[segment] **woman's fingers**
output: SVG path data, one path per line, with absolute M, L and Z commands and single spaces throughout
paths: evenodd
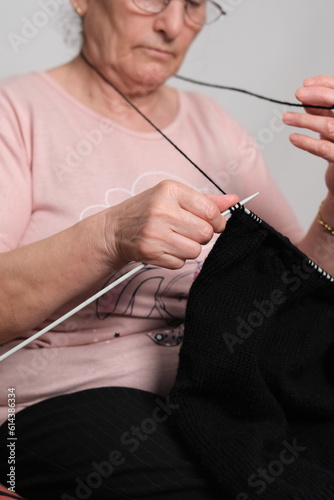
M 296 90 L 296 95 L 297 99 L 306 107 L 309 105 L 319 106 L 334 107 L 334 77 L 325 75 L 318 76 L 305 79 L 303 83 L 304 86 Z M 309 112 L 317 112 L 321 110 L 314 110 L 308 109 Z
M 321 76 L 314 77 L 304 80 L 304 86 L 296 90 L 296 97 L 304 106 L 307 113 L 314 115 L 329 116 L 333 116 L 333 112 L 331 110 L 310 108 L 308 105 L 317 106 L 324 106 L 330 108 L 334 108 L 334 77 L 321 75 Z
M 307 105 L 320 106 L 333 107 L 334 103 L 334 89 L 332 88 L 317 86 L 310 86 L 308 87 L 304 87 L 297 89 L 295 94 L 297 99 L 307 108 Z
M 316 132 L 326 138 L 330 140 L 334 140 L 334 118 L 325 116 L 312 115 L 305 113 L 302 114 L 298 113 L 288 112 L 283 114 L 283 119 L 284 123 L 296 127 L 301 128 L 305 128 L 311 131 Z
M 286 124 L 294 127 L 306 129 L 319 134 L 319 138 L 311 137 L 303 134 L 295 133 L 290 136 L 291 143 L 297 147 L 322 158 L 330 162 L 334 162 L 334 113 L 330 110 L 311 108 L 307 106 L 323 106 L 332 107 L 334 104 L 334 77 L 321 75 L 320 76 L 309 78 L 304 81 L 304 87 L 300 88 L 296 91 L 296 97 L 304 106 L 306 112 L 302 113 L 287 112 L 283 114 L 283 120 Z
M 304 128 L 320 134 L 320 139 L 297 133 L 290 135 L 290 142 L 297 147 L 331 162 L 334 162 L 334 118 L 326 116 L 318 116 L 305 113 L 302 114 L 289 112 L 283 115 L 283 121 L 288 125 L 300 128 Z
M 156 186 L 106 211 L 106 247 L 109 252 L 109 261 L 126 263 L 133 260 L 171 268 L 178 268 L 182 266 L 185 260 L 197 258 L 201 250 L 201 245 L 210 241 L 214 233 L 223 231 L 225 227 L 225 220 L 220 213 L 239 201 L 236 195 L 216 196 L 204 195 L 182 184 L 172 181 L 164 181 Z
M 320 75 L 312 77 L 304 79 L 303 85 L 306 87 L 310 87 L 314 86 L 331 88 L 334 89 L 334 78 L 333 76 L 325 75 Z
M 318 139 L 304 135 L 295 133 L 290 136 L 290 140 L 293 145 L 312 154 L 322 158 L 330 162 L 334 162 L 334 144 L 326 140 Z
M 221 232 L 225 226 L 225 221 L 221 216 L 221 212 L 238 202 L 239 198 L 235 195 L 231 194 L 225 195 L 205 195 L 182 184 L 166 181 L 171 191 L 171 197 L 184 211 L 184 217 L 191 217 L 193 224 L 196 225 L 194 216 L 198 218 L 197 222 L 204 230 L 203 222 L 208 223 L 211 225 L 214 232 Z M 177 219 L 181 230 L 187 231 L 188 225 L 187 220 Z M 193 229 L 192 225 L 188 226 Z

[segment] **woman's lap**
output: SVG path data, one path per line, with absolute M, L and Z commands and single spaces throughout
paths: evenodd
M 113 500 L 133 498 L 149 498 L 153 500 L 212 500 L 216 498 L 209 485 L 209 481 L 193 463 L 168 426 L 168 418 L 174 410 L 168 399 L 143 391 L 126 388 L 98 388 L 53 398 L 21 411 L 16 417 L 15 465 L 16 491 L 32 500 L 46 499 L 51 500 Z M 7 423 L 0 428 L 1 447 L 0 452 L 0 482 L 6 484 L 9 467 L 7 460 Z

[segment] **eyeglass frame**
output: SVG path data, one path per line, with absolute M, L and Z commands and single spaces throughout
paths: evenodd
M 209 3 L 215 6 L 220 13 L 217 18 L 210 22 L 206 23 L 201 23 L 194 21 L 188 13 L 187 11 L 189 3 L 189 1 L 188 0 L 184 0 L 185 7 L 184 5 L 185 12 L 191 22 L 199 26 L 204 26 L 212 24 L 217 21 L 223 16 L 227 14 L 224 10 L 220 4 L 213 0 L 204 0 L 205 3 Z M 136 8 L 147 15 L 154 15 L 159 14 L 165 10 L 168 6 L 172 0 L 162 0 L 162 9 L 157 12 L 150 12 L 145 10 L 138 6 L 136 2 L 138 0 L 132 0 L 132 2 Z

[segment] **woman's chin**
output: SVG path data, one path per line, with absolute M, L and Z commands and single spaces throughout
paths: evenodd
M 139 68 L 137 72 L 132 73 L 132 80 L 134 84 L 130 92 L 133 95 L 146 95 L 156 91 L 171 77 L 175 74 L 176 70 L 173 64 L 173 68 L 166 68 L 166 65 L 153 62 L 152 63 L 143 65 L 144 67 Z

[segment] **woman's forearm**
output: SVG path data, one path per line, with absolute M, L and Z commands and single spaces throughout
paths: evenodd
M 100 257 L 101 253 L 99 246 L 103 244 L 101 236 L 103 232 L 103 217 L 98 214 L 51 237 L 15 250 L 0 254 L 0 343 L 2 344 L 14 338 L 22 332 L 35 327 L 65 303 L 83 295 L 108 274 L 112 271 Z
M 79 303 L 93 293 L 92 289 L 100 284 L 102 279 L 131 261 L 135 261 L 175 269 L 181 268 L 187 259 L 193 259 L 199 256 L 203 245 L 209 242 L 215 233 L 221 232 L 225 227 L 226 220 L 220 214 L 238 201 L 237 195 L 205 195 L 175 181 L 163 181 L 156 186 L 84 220 L 72 227 L 54 236 L 30 245 L 0 255 L 0 344 L 16 337 L 19 333 L 35 327 L 66 303 L 70 301 Z

